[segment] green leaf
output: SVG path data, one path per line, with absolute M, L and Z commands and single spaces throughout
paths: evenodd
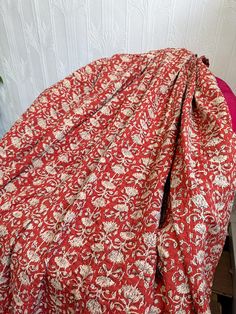
M 0 83 L 3 83 L 3 80 L 1 76 L 0 77 Z

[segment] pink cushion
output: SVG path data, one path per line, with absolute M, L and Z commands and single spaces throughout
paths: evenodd
M 225 98 L 228 105 L 230 114 L 231 114 L 232 120 L 232 127 L 235 133 L 236 131 L 236 97 L 235 95 L 227 83 L 221 79 L 217 77 L 216 79 L 219 87 Z

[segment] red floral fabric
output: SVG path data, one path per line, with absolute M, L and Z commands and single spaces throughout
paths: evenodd
M 0 297 L 0 313 L 150 313 L 209 313 L 209 302 L 213 274 L 224 244 L 235 187 L 235 167 L 236 145 L 227 106 L 214 77 L 201 59 L 185 49 L 165 49 L 141 54 L 119 54 L 96 61 L 80 69 L 43 92 L 3 138 L 0 143 Z

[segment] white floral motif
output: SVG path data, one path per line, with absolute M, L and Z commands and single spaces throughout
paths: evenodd
M 210 226 L 208 231 L 210 232 L 208 233 L 215 235 L 219 233 L 221 229 L 220 226 L 221 225 L 216 224 L 218 225 L 212 226 Z
M 36 252 L 32 250 L 28 250 L 27 253 L 28 258 L 32 261 L 37 262 L 39 261 L 39 256 Z
M 198 223 L 194 228 L 194 230 L 202 234 L 204 234 L 206 231 L 206 225 L 202 223 Z
M 212 158 L 211 159 L 212 162 L 219 162 L 217 163 L 225 162 L 227 160 L 227 156 L 223 155 L 218 155 L 220 156 L 215 156 Z
M 129 208 L 128 207 L 126 204 L 118 204 L 114 206 L 115 209 L 121 212 L 123 212 L 121 211 L 127 212 Z
M 96 279 L 96 283 L 101 286 L 104 287 L 109 287 L 115 284 L 115 282 L 111 279 L 107 277 L 103 276 L 100 276 Z
M 0 236 L 4 236 L 8 234 L 8 232 L 6 226 L 2 225 L 0 225 Z
M 142 144 L 142 140 L 140 135 L 138 134 L 134 134 L 132 137 L 133 141 L 137 144 L 141 145 Z
M 46 242 L 50 242 L 52 241 L 54 236 L 54 232 L 50 231 L 46 231 L 41 234 L 42 239 Z
M 97 207 L 101 207 L 105 206 L 106 202 L 105 204 L 105 199 L 101 197 L 98 198 L 96 198 L 93 202 L 92 200 L 93 205 Z
M 46 166 L 45 169 L 49 174 L 55 175 L 56 173 L 56 171 L 53 166 Z
M 81 132 L 80 135 L 82 139 L 86 140 L 90 140 L 91 137 L 89 133 L 84 131 L 85 132 Z
M 64 222 L 66 223 L 70 223 L 75 217 L 75 213 L 71 211 L 68 211 L 65 216 L 64 218 Z
M 11 204 L 10 202 L 6 202 L 1 206 L 1 210 L 5 210 L 3 211 L 10 209 L 8 208 L 12 205 Z
M 19 279 L 23 285 L 29 285 L 30 284 L 30 280 L 28 275 L 24 272 L 21 272 L 19 275 Z
M 97 177 L 96 174 L 92 173 L 89 177 L 88 182 L 92 182 L 96 181 Z
M 54 278 L 53 278 L 51 281 L 52 286 L 57 290 L 62 290 L 62 286 L 59 280 L 58 282 L 58 279 Z
M 75 299 L 76 301 L 77 299 L 77 301 L 82 299 L 81 293 L 80 293 L 79 289 L 75 289 L 71 291 L 73 292 L 72 293 Z
M 175 188 L 180 185 L 181 181 L 179 177 L 175 176 L 171 181 L 171 187 Z
M 138 210 L 134 212 L 131 216 L 132 219 L 138 219 L 142 217 L 143 215 L 143 214 L 142 210 Z
M 142 297 L 142 295 L 140 291 L 136 288 L 130 285 L 124 285 L 122 288 L 122 290 L 124 294 L 125 297 L 135 303 L 139 301 Z
M 114 190 L 115 189 L 115 185 L 111 182 L 107 181 L 102 181 L 102 184 L 105 188 Z
M 112 167 L 112 168 L 115 173 L 120 174 L 124 174 L 125 173 L 125 169 L 123 165 L 119 164 L 117 164 Z
M 42 129 L 46 129 L 47 125 L 46 121 L 44 120 L 46 119 L 39 118 L 38 120 L 38 124 Z
M 136 235 L 132 232 L 127 231 L 125 232 L 121 232 L 120 235 L 122 239 L 126 240 L 130 240 L 134 238 L 135 236 Z
M 1 264 L 5 266 L 11 265 L 10 264 L 11 260 L 9 256 L 4 256 L 1 260 Z M 4 280 L 4 277 L 0 277 L 0 281 Z
M 101 306 L 98 302 L 98 301 L 91 299 L 89 301 L 88 299 L 86 306 L 88 310 L 91 314 L 101 314 L 102 312 Z
M 181 294 L 186 294 L 190 292 L 189 285 L 187 283 L 183 283 L 177 286 L 177 291 Z
M 140 122 L 141 126 L 143 130 L 147 130 L 148 128 L 147 122 L 145 120 L 141 119 Z
M 63 268 L 67 268 L 71 265 L 70 264 L 67 258 L 63 257 L 56 257 L 55 260 L 56 264 L 60 267 Z
M 149 309 L 148 314 L 160 314 L 161 312 L 160 308 L 159 308 L 155 306 L 151 306 L 150 311 Z
M 23 305 L 23 301 L 22 300 L 18 294 L 16 295 L 17 294 L 13 294 L 13 298 L 17 306 L 22 306 Z
M 128 149 L 122 148 L 122 153 L 125 157 L 130 158 L 134 157 L 133 156 L 132 152 Z
M 217 245 L 214 245 L 211 249 L 212 254 L 216 254 L 221 252 L 222 250 L 222 246 L 219 244 L 215 244 Z
M 223 202 L 219 202 L 215 204 L 216 209 L 219 211 L 223 210 L 225 206 L 225 203 Z
M 6 152 L 1 146 L 0 148 L 0 156 L 2 157 L 6 157 Z
M 12 183 L 11 182 L 7 184 L 5 188 L 7 192 L 12 192 L 16 190 L 16 186 Z
M 207 287 L 205 280 L 200 283 L 202 284 L 200 284 L 198 289 L 203 292 L 206 291 L 206 285 Z
M 109 222 L 104 222 L 103 225 L 104 230 L 108 233 L 112 232 L 116 230 L 118 228 L 117 223 L 111 221 Z
M 18 137 L 13 137 L 11 140 L 13 145 L 18 148 L 20 147 L 21 143 L 21 139 Z
M 124 261 L 124 256 L 121 252 L 113 250 L 108 256 L 108 257 L 112 262 L 116 263 L 120 263 Z
M 79 200 L 83 200 L 86 199 L 86 193 L 82 191 L 81 190 L 78 194 L 78 196 L 77 196 Z M 91 176 L 92 178 L 92 175 Z
M 83 217 L 81 220 L 84 225 L 84 226 L 88 227 L 93 225 L 94 223 L 94 221 L 89 218 L 87 218 Z
M 124 109 L 123 111 L 122 109 L 123 114 L 129 117 L 132 116 L 133 112 L 131 109 Z
M 81 247 L 83 245 L 83 241 L 82 237 L 75 237 L 69 240 L 70 244 L 74 247 Z
M 203 260 L 204 262 L 205 254 L 203 250 L 199 250 L 196 255 L 196 259 L 199 264 L 202 264 Z
M 140 260 L 141 261 L 136 261 L 135 264 L 139 269 L 141 271 L 148 274 L 148 275 L 152 275 L 154 273 L 154 269 L 153 268 L 148 262 Z
M 198 195 L 194 195 L 192 198 L 192 200 L 197 207 L 202 208 L 207 208 L 208 206 L 208 204 L 205 199 L 203 195 L 199 194 Z
M 144 233 L 143 235 L 144 243 L 149 247 L 155 246 L 156 244 L 156 234 L 154 233 Z
M 125 187 L 125 192 L 126 190 L 127 195 L 131 197 L 137 195 L 138 191 L 136 188 L 130 187 Z
M 223 175 L 217 175 L 214 180 L 213 182 L 214 184 L 223 188 L 228 186 L 229 184 L 226 177 Z
M 89 275 L 93 273 L 92 267 L 88 265 L 81 265 L 80 268 L 80 273 L 83 278 L 85 278 L 89 276 Z
M 166 248 L 160 245 L 156 248 L 158 248 L 158 252 L 160 257 L 163 258 L 169 258 L 169 253 Z
M 95 243 L 97 244 L 93 244 L 91 247 L 91 249 L 95 252 L 102 252 L 104 249 L 104 245 L 100 243 Z

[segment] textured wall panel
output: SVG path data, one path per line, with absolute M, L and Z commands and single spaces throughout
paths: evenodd
M 236 0 L 97 0 L 0 0 L 0 73 L 4 80 L 4 84 L 0 88 L 0 137 L 32 102 L 41 91 L 83 65 L 95 59 L 121 52 L 139 52 L 168 47 L 185 47 L 201 55 L 205 54 L 210 58 L 211 68 L 215 74 L 226 80 L 236 92 Z

